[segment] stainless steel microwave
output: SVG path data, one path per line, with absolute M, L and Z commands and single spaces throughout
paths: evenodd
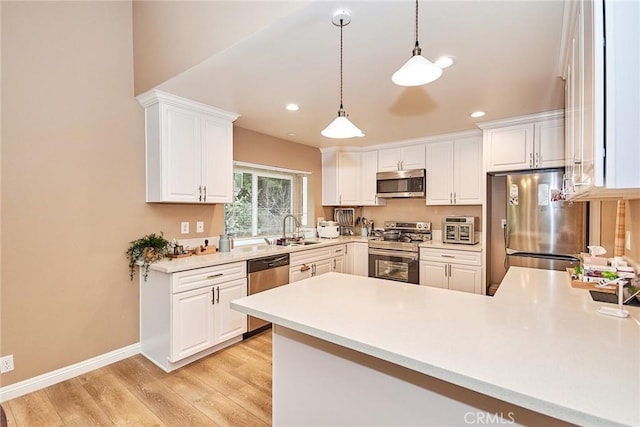
M 380 172 L 376 173 L 377 188 L 376 197 L 385 198 L 416 198 L 425 197 L 426 179 L 426 173 L 425 169 L 417 169 L 415 170 Z

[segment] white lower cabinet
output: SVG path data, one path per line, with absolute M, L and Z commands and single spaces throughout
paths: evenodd
M 319 275 L 331 272 L 345 272 L 345 259 L 346 245 L 342 244 L 343 245 L 331 246 L 320 249 L 307 250 L 293 253 L 290 254 L 290 267 L 289 282 L 291 283 Z
M 368 242 L 352 242 L 346 245 L 345 268 L 344 273 L 366 277 L 368 277 Z
M 482 294 L 482 279 L 481 256 L 480 252 L 443 249 L 420 248 L 420 266 L 419 281 L 421 285 L 436 287 L 472 293 Z
M 241 340 L 247 326 L 247 316 L 230 308 L 230 301 L 247 296 L 246 261 L 168 274 L 150 270 L 147 282 L 140 280 L 140 337 L 141 353 L 164 370 L 168 372 Z
M 211 286 L 190 291 L 184 292 L 172 296 L 172 324 L 170 352 L 170 361 L 175 362 L 206 349 L 214 345 L 214 316 L 212 311 L 214 287 Z

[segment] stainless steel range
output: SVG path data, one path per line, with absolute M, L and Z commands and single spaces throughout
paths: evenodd
M 369 260 L 369 277 L 381 278 L 415 284 L 419 284 L 419 250 L 418 245 L 423 242 L 431 240 L 431 222 L 385 222 L 384 231 L 377 231 L 369 240 L 368 246 Z

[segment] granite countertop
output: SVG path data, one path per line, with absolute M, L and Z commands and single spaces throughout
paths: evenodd
M 300 332 L 314 336 L 511 403 L 579 425 L 640 425 L 640 308 L 630 307 L 631 317 L 623 319 L 601 315 L 596 310 L 606 304 L 593 302 L 587 291 L 571 288 L 566 272 L 511 267 L 494 297 L 335 273 L 329 273 L 233 301 L 232 308 Z
M 224 253 L 218 252 L 207 255 L 194 255 L 182 258 L 166 258 L 152 264 L 149 269 L 166 273 L 172 273 L 224 264 L 258 258 L 280 253 L 289 253 L 314 249 L 353 242 L 368 242 L 367 237 L 355 236 L 341 236 L 334 239 L 306 239 L 318 243 L 313 245 L 303 246 L 282 246 L 262 244 L 242 246 L 235 248 L 229 252 Z

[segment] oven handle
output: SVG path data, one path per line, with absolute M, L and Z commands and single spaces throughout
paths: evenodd
M 408 259 L 413 261 L 418 260 L 419 256 L 417 253 L 405 252 L 401 252 L 391 250 L 387 250 L 369 249 L 369 255 L 377 255 L 394 257 L 404 259 Z

